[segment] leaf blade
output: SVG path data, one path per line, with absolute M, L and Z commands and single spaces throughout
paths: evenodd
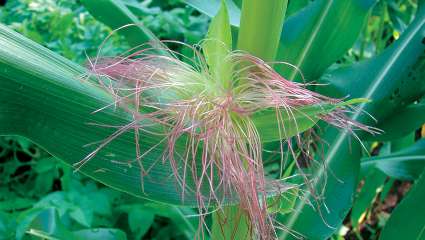
M 425 200 L 425 174 L 422 174 L 420 178 L 416 181 L 414 185 L 407 195 L 402 201 L 395 209 L 392 213 L 389 219 L 381 233 L 380 240 L 407 239 L 415 239 L 419 240 L 425 238 L 425 208 L 422 207 L 423 203 Z M 406 224 L 406 221 L 409 221 L 409 224 Z
M 128 124 L 132 116 L 119 109 L 110 109 L 94 114 L 93 112 L 113 102 L 113 98 L 103 90 L 80 79 L 87 72 L 83 68 L 55 54 L 0 24 L 0 103 L 0 135 L 19 135 L 27 137 L 45 149 L 54 156 L 71 165 L 83 159 L 93 151 L 93 147 L 89 148 L 83 146 L 106 138 L 112 134 L 113 130 L 87 124 L 92 122 L 122 126 Z M 195 206 L 197 199 L 188 195 L 182 203 L 181 191 L 174 186 L 171 169 L 167 161 L 163 164 L 155 164 L 162 154 L 161 148 L 150 150 L 145 159 L 146 166 L 152 166 L 150 173 L 150 178 L 145 178 L 143 191 L 141 184 L 141 171 L 136 165 L 127 163 L 130 159 L 135 159 L 135 148 L 134 137 L 131 132 L 127 132 L 113 141 L 99 154 L 87 163 L 80 171 L 85 174 L 115 189 L 140 197 L 162 202 Z M 161 140 L 152 136 L 145 136 L 141 141 L 141 151 L 146 152 L 153 146 L 157 145 Z M 115 155 L 115 159 L 122 164 L 114 163 L 110 157 Z M 176 144 L 176 150 L 182 148 Z

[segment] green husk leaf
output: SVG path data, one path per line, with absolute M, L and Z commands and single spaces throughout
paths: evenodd
M 251 54 L 267 62 L 271 62 L 275 60 L 281 36 L 282 28 L 287 6 L 287 0 L 262 1 L 250 0 L 244 0 L 242 4 L 241 25 L 239 31 L 237 47 L 240 50 L 246 51 Z
M 105 90 L 90 83 L 90 79 L 83 77 L 87 71 L 80 66 L 50 51 L 1 25 L 0 26 L 0 135 L 19 135 L 28 138 L 70 166 L 83 159 L 94 150 L 96 145 L 84 146 L 91 143 L 97 143 L 111 135 L 114 129 L 89 125 L 88 123 L 95 123 L 122 126 L 133 120 L 129 113 L 119 108 L 109 108 L 95 114 L 93 112 L 112 103 L 114 99 Z M 149 152 L 144 156 L 143 163 L 145 167 L 152 166 L 148 177 L 144 177 L 143 188 L 141 182 L 141 172 L 136 162 L 130 163 L 129 160 L 135 159 L 135 150 L 134 133 L 129 131 L 123 134 L 106 146 L 92 159 L 85 164 L 79 171 L 111 187 L 131 194 L 136 196 L 166 203 L 188 205 L 192 206 L 196 205 L 196 198 L 188 193 L 183 203 L 180 189 L 175 184 L 171 169 L 167 161 L 163 164 L 157 160 L 162 158 L 163 144 L 150 151 L 148 150 L 162 139 L 151 135 L 143 135 L 140 140 L 140 152 Z M 185 146 L 177 144 L 176 151 L 182 150 Z M 187 184 L 193 183 L 189 176 Z
M 313 105 L 295 108 L 292 109 L 291 112 L 281 109 L 277 111 L 274 109 L 267 109 L 255 113 L 251 116 L 252 120 L 259 131 L 262 142 L 269 142 L 292 137 L 311 128 L 319 121 L 321 116 L 325 115 L 339 108 L 370 102 L 370 100 L 363 98 L 358 98 L 356 99 L 352 99 L 336 104 L 329 104 Z M 285 129 L 280 128 L 278 127 L 284 125 Z
M 203 44 L 203 48 L 204 54 L 210 70 L 212 73 L 216 81 L 220 82 L 222 86 L 226 89 L 230 84 L 232 72 L 232 65 L 228 58 L 226 58 L 232 48 L 232 38 L 227 7 L 225 1 L 223 0 L 221 2 L 221 6 L 216 16 L 212 20 L 209 27 L 207 38 Z
M 251 117 L 252 120 L 259 132 L 262 142 L 269 142 L 292 137 L 314 126 L 320 119 L 320 115 L 328 113 L 337 107 L 330 104 L 328 105 L 314 105 L 296 108 L 294 108 L 290 113 L 284 110 L 268 109 L 254 113 Z M 281 129 L 282 124 L 286 129 Z

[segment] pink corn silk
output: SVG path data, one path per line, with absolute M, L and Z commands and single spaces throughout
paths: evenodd
M 209 79 L 213 78 L 204 65 L 205 60 L 198 57 L 202 55 L 197 52 L 195 62 L 198 66 L 191 66 L 173 57 L 148 54 L 143 50 L 126 57 L 97 59 L 89 68 L 95 75 L 104 76 L 116 82 L 116 86 L 104 88 L 115 96 L 115 104 L 132 101 L 135 108 L 127 108 L 134 115 L 134 122 L 125 131 L 133 129 L 144 129 L 139 123 L 143 119 L 148 119 L 157 124 L 165 126 L 166 131 L 157 133 L 163 135 L 168 147 L 164 151 L 163 161 L 168 161 L 174 174 L 176 181 L 182 189 L 182 202 L 186 191 L 194 192 L 197 198 L 200 215 L 201 224 L 205 224 L 204 217 L 210 206 L 224 206 L 225 198 L 237 198 L 250 223 L 253 231 L 260 239 L 270 239 L 275 236 L 274 221 L 269 213 L 266 198 L 270 190 L 277 194 L 286 190 L 287 186 L 279 180 L 266 180 L 262 160 L 262 146 L 258 131 L 250 119 L 252 113 L 265 109 L 283 109 L 289 112 L 298 107 L 321 104 L 338 104 L 341 100 L 327 97 L 306 89 L 306 85 L 286 80 L 260 59 L 244 53 L 238 52 L 231 53 L 228 57 L 235 66 L 249 66 L 233 75 L 232 83 L 241 82 L 239 86 L 232 85 L 227 89 L 219 89 L 223 96 L 210 96 L 207 91 L 193 92 L 194 87 L 205 83 L 204 89 L 211 88 Z M 349 111 L 349 107 L 341 107 L 330 113 L 318 116 L 323 120 L 337 127 L 351 131 L 355 128 L 374 133 L 374 129 L 349 119 L 345 112 Z M 166 103 L 159 102 L 154 96 L 156 90 L 178 92 L 190 98 L 176 98 Z M 182 153 L 176 154 L 175 147 L 177 142 L 183 135 L 188 136 L 186 150 Z M 148 106 L 153 112 L 144 115 L 138 111 Z M 188 185 L 186 181 L 188 173 L 194 181 L 194 185 Z M 141 163 L 143 153 L 137 152 L 137 161 Z M 202 190 L 203 186 L 208 186 L 210 192 L 206 195 Z M 135 132 L 135 140 L 138 147 L 139 131 Z M 111 141 L 118 136 L 114 135 L 106 140 Z M 204 82 L 196 82 L 197 79 L 204 79 Z M 100 86 L 108 86 L 101 81 Z M 294 153 L 290 143 L 289 150 Z

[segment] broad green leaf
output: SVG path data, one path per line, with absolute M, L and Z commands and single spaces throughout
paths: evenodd
M 404 136 L 405 137 L 393 139 L 390 143 L 391 143 L 391 152 L 395 152 L 410 147 L 415 144 L 416 132 L 416 128 L 415 130 Z
M 15 238 L 18 240 L 22 239 L 24 237 L 27 230 L 31 224 L 32 222 L 44 209 L 36 208 L 31 208 L 31 209 L 24 211 L 21 213 L 19 215 L 16 220 L 18 223 L 18 225 L 16 227 L 16 231 Z
M 418 104 L 411 104 L 404 108 L 387 117 L 383 120 L 378 122 L 376 127 L 384 131 L 382 134 L 374 136 L 367 136 L 367 140 L 387 141 L 393 139 L 400 138 L 419 128 L 425 121 L 425 103 L 422 102 Z M 423 60 L 421 64 L 425 64 Z
M 268 207 L 269 205 L 268 211 L 272 213 L 276 213 L 285 214 L 292 212 L 294 206 L 299 193 L 299 189 L 297 188 L 292 188 L 278 196 L 271 198 L 268 199 Z
M 262 59 L 262 60 L 270 62 L 275 60 L 283 23 L 287 6 L 287 0 L 260 1 L 254 0 L 244 0 L 242 3 L 242 10 L 241 21 L 238 38 L 237 48 L 240 50 L 246 51 L 251 54 Z
M 303 74 L 308 82 L 317 79 L 323 72 L 326 69 L 343 55 L 354 43 L 357 39 L 359 34 L 367 19 L 371 9 L 377 0 L 349 0 L 339 1 L 319 0 L 312 3 L 287 19 L 284 24 L 277 59 L 279 61 L 289 63 L 297 67 Z M 284 77 L 290 80 L 296 79 L 298 72 L 295 68 L 284 65 L 279 65 L 278 69 Z
M 288 17 L 296 13 L 305 7 L 310 3 L 310 0 L 299 0 L 295 1 L 289 1 L 288 6 L 287 12 L 286 14 L 287 16 L 285 17 Z
M 363 103 L 358 106 L 358 112 L 351 116 L 354 120 L 363 121 L 361 111 L 365 110 L 379 119 L 388 108 L 393 107 L 389 102 L 389 95 L 403 79 L 407 79 L 408 73 L 405 69 L 414 66 L 418 59 L 424 51 L 425 45 L 421 42 L 424 36 L 425 8 L 420 8 L 415 19 L 397 41 L 380 56 L 374 59 L 346 68 L 329 73 L 324 77 L 330 85 L 323 89 L 335 87 L 341 92 L 337 97 L 345 97 L 348 93 L 352 97 L 357 97 L 371 99 L 372 103 Z M 352 197 L 357 185 L 358 172 L 360 165 L 361 148 L 355 140 L 349 146 L 350 138 L 350 133 L 346 131 L 338 132 L 332 130 L 326 131 L 322 137 L 330 146 L 325 148 L 323 164 L 327 166 L 328 171 L 322 169 L 313 174 L 318 182 L 314 184 L 317 190 L 322 189 L 323 183 L 327 181 L 325 189 L 322 196 L 329 212 L 324 209 L 325 205 L 321 205 L 322 216 L 305 202 L 300 200 L 296 203 L 294 213 L 286 217 L 283 222 L 289 228 L 311 239 L 324 239 L 330 236 L 341 224 L 352 204 Z M 417 84 L 418 80 L 414 82 L 404 81 L 404 85 Z M 287 234 L 282 236 L 290 238 Z
M 134 207 L 128 213 L 128 220 L 130 228 L 132 232 L 137 233 L 136 238 L 141 239 L 146 233 L 154 222 L 154 214 L 150 211 L 148 211 L 140 207 Z
M 55 209 L 56 208 L 47 208 L 43 209 L 37 208 L 32 208 L 32 209 L 21 213 L 20 215 L 16 238 L 21 239 L 24 235 L 25 232 L 35 236 L 42 237 L 48 237 L 52 239 L 60 239 L 69 240 L 73 239 L 71 234 L 62 224 Z
M 334 105 L 330 104 L 312 105 L 294 108 L 290 110 L 280 109 L 279 110 L 273 109 L 268 109 L 256 112 L 251 117 L 254 124 L 259 131 L 262 142 L 267 142 L 276 141 L 282 139 L 286 139 L 294 136 L 311 128 L 316 125 L 322 115 L 328 114 L 336 109 L 357 104 L 369 102 L 369 100 L 362 98 L 352 99 Z
M 276 141 L 282 139 L 286 139 L 296 135 L 314 126 L 321 119 L 319 115 L 329 113 L 337 107 L 333 105 L 311 105 L 313 106 L 308 106 L 291 109 L 291 111 L 269 109 L 257 112 L 252 115 L 251 118 L 256 127 L 259 131 L 260 137 L 262 142 L 267 142 Z
M 81 230 L 73 231 L 68 230 L 62 223 L 55 208 L 47 208 L 45 209 L 34 209 L 33 213 L 31 212 L 28 213 L 30 218 L 30 224 L 27 226 L 25 226 L 26 232 L 28 234 L 42 239 L 53 240 L 61 239 L 66 240 L 94 240 L 98 239 L 115 240 L 127 240 L 126 234 L 122 231 L 118 229 L 106 228 L 101 228 L 85 229 Z
M 226 206 L 214 212 L 212 216 L 213 222 L 211 233 L 211 239 L 217 240 L 238 239 L 252 239 L 250 228 L 249 219 L 239 207 L 238 205 L 236 206 Z
M 21 209 L 25 209 L 31 207 L 34 203 L 35 202 L 33 199 L 29 198 L 12 198 L 10 199 L 6 198 L 0 202 L 0 211 L 9 212 L 17 211 Z
M 372 168 L 377 168 L 389 176 L 395 178 L 405 180 L 413 180 L 418 178 L 425 166 L 425 139 L 421 139 L 412 146 L 402 150 L 393 153 L 388 155 L 372 157 L 368 158 L 362 159 L 361 166 L 362 172 L 368 171 Z
M 301 199 L 297 199 L 292 212 L 284 215 L 279 215 L 279 221 L 292 231 L 298 233 L 296 237 L 303 237 L 307 239 L 327 239 L 341 224 L 346 215 L 349 211 L 353 202 L 353 194 L 357 188 L 359 169 L 359 160 L 361 156 L 361 148 L 358 142 L 346 138 L 348 133 L 334 128 L 330 128 L 321 136 L 324 143 L 324 159 L 318 157 L 317 161 L 327 167 L 320 167 L 311 173 L 314 180 L 312 186 L 317 194 L 324 200 L 318 201 L 309 193 Z M 278 239 L 297 239 L 288 232 L 282 232 Z M 314 204 L 312 206 L 303 198 L 305 197 Z
M 197 0 L 181 0 L 184 2 L 193 7 L 199 11 L 211 17 L 213 17 L 216 15 L 220 8 L 221 0 L 213 0 L 209 1 Z M 226 0 L 226 5 L 228 6 L 229 14 L 230 24 L 234 26 L 239 26 L 240 16 L 241 15 L 239 7 L 236 5 L 234 1 L 230 0 Z
M 140 22 L 137 18 L 127 7 L 121 0 L 82 0 L 81 2 L 90 13 L 98 20 L 102 22 L 114 30 L 121 28 L 118 32 L 124 36 L 131 47 L 137 47 L 145 43 L 150 42 L 159 46 L 163 46 L 155 35 Z
M 1 25 L 0 27 L 0 135 L 20 135 L 28 138 L 42 147 L 54 156 L 71 165 L 76 163 L 83 159 L 94 150 L 95 146 L 84 146 L 91 143 L 96 143 L 110 136 L 116 130 L 87 124 L 93 123 L 123 126 L 132 121 L 130 114 L 120 109 L 108 108 L 94 115 L 93 112 L 112 103 L 112 97 L 103 90 L 82 77 L 87 72 L 83 68 L 59 56 Z M 188 193 L 183 204 L 180 190 L 175 183 L 171 169 L 167 161 L 161 163 L 163 144 L 149 151 L 154 146 L 162 140 L 150 135 L 144 136 L 140 139 L 140 150 L 147 153 L 142 162 L 147 168 L 152 166 L 148 176 L 143 178 L 144 184 L 142 190 L 141 177 L 141 171 L 137 162 L 129 163 L 135 156 L 134 132 L 126 132 L 107 145 L 92 159 L 81 168 L 81 172 L 113 188 L 138 196 L 158 201 L 177 204 L 196 205 L 196 198 Z M 193 181 L 188 175 L 188 185 Z M 177 144 L 176 151 L 183 148 Z
M 156 211 L 152 208 L 146 207 L 141 203 L 140 199 L 136 199 L 130 202 L 136 202 L 133 204 L 123 204 L 117 207 L 118 210 L 124 212 L 128 215 L 128 223 L 131 231 L 137 239 L 141 239 L 146 233 L 150 228 L 154 222 L 155 215 Z
M 425 82 L 421 80 L 425 70 L 425 45 L 422 40 L 425 36 L 425 7 L 420 5 L 415 19 L 397 41 L 392 44 L 379 55 L 371 59 L 347 67 L 343 67 L 329 72 L 322 77 L 320 82 L 328 86 L 318 89 L 327 96 L 342 97 L 349 95 L 352 97 L 361 97 L 371 99 L 371 103 L 359 105 L 361 109 L 369 113 L 382 124 L 394 114 L 397 115 L 407 106 L 421 97 L 425 92 Z M 365 121 L 369 124 L 377 124 L 371 119 L 366 117 Z M 360 121 L 360 113 L 353 116 Z
M 209 27 L 208 33 L 202 48 L 204 52 L 206 60 L 208 64 L 210 72 L 212 72 L 214 77 L 216 78 L 215 80 L 220 82 L 222 87 L 223 85 L 226 90 L 231 83 L 232 69 L 232 65 L 227 57 L 232 48 L 232 38 L 227 7 L 225 1 L 223 0 L 220 9 L 217 14 L 212 20 Z
M 410 239 L 421 240 L 425 239 L 425 208 L 422 206 L 425 201 L 425 171 L 415 183 L 412 188 L 398 206 L 395 208 L 380 235 L 380 240 L 387 240 Z

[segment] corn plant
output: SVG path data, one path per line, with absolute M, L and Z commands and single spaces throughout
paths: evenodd
M 195 239 L 327 239 L 338 229 L 351 208 L 359 176 L 373 176 L 418 179 L 410 195 L 396 211 L 381 235 L 384 240 L 400 236 L 423 237 L 424 214 L 410 212 L 424 198 L 423 155 L 423 140 L 386 156 L 368 157 L 369 141 L 394 141 L 411 133 L 424 122 L 422 98 L 425 88 L 423 79 L 425 42 L 425 2 L 419 0 L 415 18 L 397 40 L 375 57 L 359 62 L 340 65 L 334 65 L 355 43 L 376 1 L 364 0 L 298 2 L 283 0 L 203 1 L 187 0 L 187 4 L 212 17 L 208 32 L 203 40 L 195 45 L 171 40 L 160 40 L 140 22 L 128 4 L 117 0 L 85 1 L 81 3 L 98 19 L 115 30 L 98 48 L 97 54 L 89 57 L 84 67 L 54 53 L 0 24 L 0 135 L 23 135 L 80 172 L 113 188 L 137 197 L 180 207 L 196 207 L 198 222 Z M 131 48 L 116 56 L 105 56 L 102 51 L 106 41 L 115 34 L 123 35 Z M 411 213 L 419 218 L 411 226 L 395 233 L 394 226 Z M 267 171 L 266 164 L 279 166 L 276 172 Z M 171 44 L 178 45 L 181 52 L 168 48 Z M 355 204 L 352 212 L 362 207 Z

